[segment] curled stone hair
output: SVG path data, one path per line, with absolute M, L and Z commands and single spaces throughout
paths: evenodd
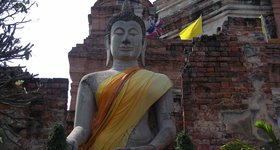
M 118 21 L 134 21 L 138 23 L 141 26 L 142 30 L 143 40 L 142 38 L 143 44 L 146 34 L 146 30 L 144 22 L 141 18 L 134 14 L 134 8 L 129 4 L 128 0 L 125 0 L 123 4 L 121 12 L 118 15 L 111 18 L 107 26 L 105 34 L 105 38 L 108 38 L 109 42 L 110 43 L 111 43 L 110 39 L 110 35 L 111 29 L 114 23 Z

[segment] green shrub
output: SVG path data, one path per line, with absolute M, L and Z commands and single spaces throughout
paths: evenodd
M 280 143 L 279 139 L 277 139 L 275 135 L 271 125 L 265 122 L 261 121 L 256 121 L 255 126 L 256 127 L 257 127 L 263 130 L 269 137 L 270 138 L 268 143 L 264 146 L 274 150 L 280 150 Z
M 64 128 L 61 124 L 55 124 L 55 127 L 54 125 L 53 130 L 51 134 L 49 135 L 47 145 L 47 150 L 67 150 L 67 146 L 65 133 Z
M 256 150 L 255 148 L 247 144 L 242 142 L 239 140 L 234 140 L 236 141 L 232 141 L 224 145 L 219 149 L 221 150 Z
M 176 139 L 176 145 L 175 149 L 178 150 L 194 150 L 194 146 L 192 142 L 190 137 L 185 133 L 187 132 L 182 131 L 178 133 Z
M 265 144 L 266 145 L 261 146 L 261 150 L 267 149 L 276 150 L 280 150 L 280 143 L 279 139 L 277 139 L 275 135 L 271 125 L 265 122 L 261 121 L 256 121 L 254 126 L 262 130 L 268 135 L 269 139 L 266 140 L 270 141 Z M 220 150 L 257 150 L 254 147 L 242 142 L 239 140 L 234 140 L 220 147 Z

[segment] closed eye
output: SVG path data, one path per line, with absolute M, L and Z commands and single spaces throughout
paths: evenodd
M 130 35 L 135 36 L 139 34 L 139 32 L 138 31 L 134 29 L 130 29 L 129 32 Z
M 119 35 L 123 35 L 124 34 L 124 30 L 120 28 L 118 28 L 114 30 L 114 34 Z

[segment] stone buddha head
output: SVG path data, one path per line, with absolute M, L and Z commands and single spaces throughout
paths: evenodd
M 123 4 L 121 12 L 117 15 L 111 18 L 108 24 L 106 29 L 105 42 L 107 56 L 106 65 L 108 66 L 110 60 L 113 56 L 114 61 L 115 59 L 124 60 L 137 60 L 141 54 L 141 60 L 143 65 L 145 65 L 145 58 L 146 38 L 145 36 L 146 32 L 145 25 L 143 20 L 139 17 L 134 14 L 133 8 L 132 8 L 127 0 L 125 0 L 124 4 Z

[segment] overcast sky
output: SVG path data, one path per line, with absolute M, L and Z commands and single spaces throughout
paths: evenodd
M 33 21 L 24 25 L 24 29 L 18 32 L 18 36 L 22 37 L 22 42 L 30 42 L 35 45 L 32 49 L 32 56 L 29 60 L 25 62 L 21 62 L 21 64 L 26 65 L 30 73 L 39 74 L 39 77 L 56 78 L 69 78 L 69 73 L 68 52 L 78 43 L 83 43 L 83 39 L 85 39 L 88 35 L 88 23 L 87 16 L 90 12 L 90 9 L 93 5 L 95 1 L 93 0 L 36 0 L 38 4 L 38 7 L 34 7 L 32 8 L 28 17 Z
M 32 8 L 28 17 L 32 19 L 32 22 L 25 24 L 23 29 L 21 31 L 17 31 L 18 35 L 22 38 L 21 40 L 23 43 L 30 42 L 34 44 L 34 47 L 32 49 L 32 56 L 29 61 L 20 62 L 21 65 L 25 65 L 30 73 L 39 74 L 39 78 L 69 78 L 69 70 L 68 53 L 75 45 L 79 43 L 83 43 L 83 40 L 89 35 L 88 20 L 87 16 L 90 14 L 90 9 L 94 4 L 97 0 L 36 0 L 38 4 L 38 7 L 34 7 Z M 14 65 L 15 65 L 19 62 L 15 62 Z

